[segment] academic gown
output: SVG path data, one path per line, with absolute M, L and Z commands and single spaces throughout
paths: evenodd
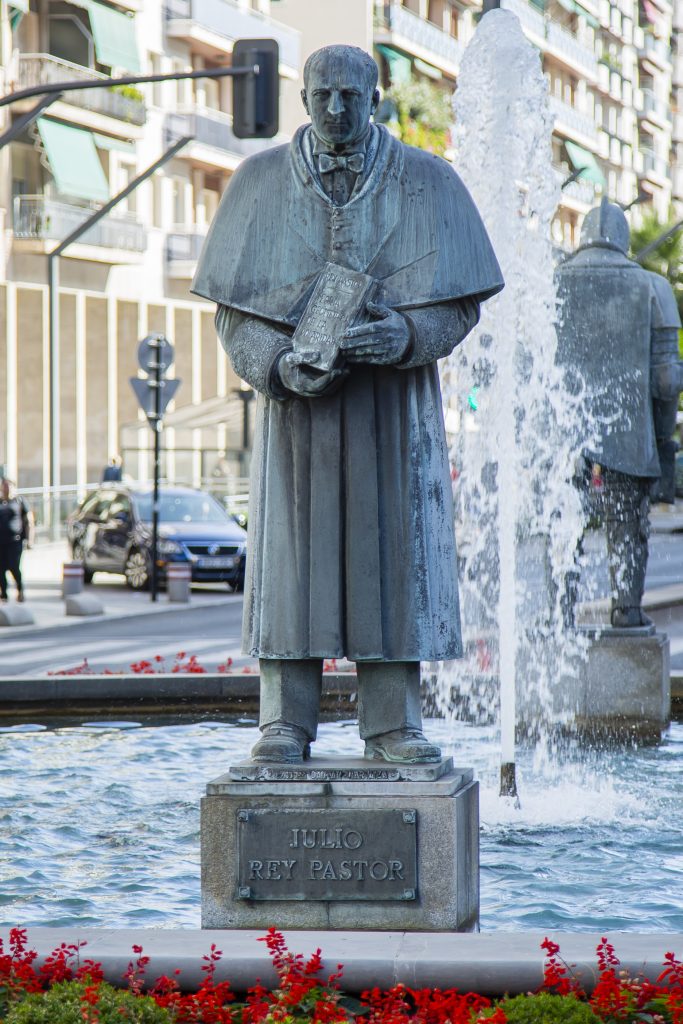
M 243 643 L 245 652 L 263 658 L 347 657 L 353 660 L 417 661 L 458 658 L 462 652 L 450 474 L 436 359 L 447 355 L 476 322 L 479 302 L 503 288 L 502 277 L 483 225 L 465 188 L 447 162 L 401 144 L 381 127 L 377 158 L 345 206 L 335 208 L 302 154 L 302 128 L 290 144 L 245 160 L 226 191 L 203 250 L 192 290 L 219 303 L 217 328 L 237 372 L 259 391 L 252 465 Z M 381 300 L 405 312 L 413 324 L 413 350 L 401 366 L 354 365 L 338 392 L 318 399 L 283 395 L 277 384 L 276 367 L 326 260 L 372 275 L 382 282 Z

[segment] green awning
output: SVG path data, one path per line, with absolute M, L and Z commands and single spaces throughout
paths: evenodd
M 136 147 L 135 143 L 129 142 L 116 138 L 97 133 L 93 133 L 93 137 L 95 144 L 98 149 L 102 149 L 110 151 L 124 152 L 131 155 L 135 155 L 136 151 Z
M 595 157 L 591 152 L 566 139 L 565 144 L 566 150 L 571 163 L 575 170 L 581 170 L 579 177 L 586 181 L 590 181 L 596 184 L 605 186 L 605 179 L 603 173 L 598 164 Z
M 377 48 L 389 63 L 389 72 L 392 85 L 410 81 L 412 73 L 412 63 L 410 58 L 396 50 L 390 47 L 378 43 Z
M 416 57 L 414 61 L 414 68 L 434 80 L 440 80 L 443 76 L 441 71 L 430 64 Z
M 57 189 L 62 194 L 76 198 L 100 201 L 106 201 L 109 197 L 109 187 L 95 145 L 92 133 L 55 121 L 39 118 L 37 124 Z
M 135 33 L 135 23 L 134 18 L 94 0 L 69 0 L 75 5 L 87 10 L 93 35 L 97 59 L 102 64 L 112 67 L 118 67 L 133 72 L 139 72 L 141 68 Z
M 28 0 L 9 0 L 8 4 L 9 10 L 9 18 L 11 30 L 15 31 L 22 19 L 23 15 L 29 13 L 29 5 Z

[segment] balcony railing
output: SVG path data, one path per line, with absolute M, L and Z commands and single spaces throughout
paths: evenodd
M 669 104 L 658 98 L 650 89 L 642 89 L 643 99 L 643 112 L 647 114 L 652 114 L 660 120 L 667 122 L 672 121 L 672 112 Z
M 60 240 L 66 237 L 87 219 L 92 213 L 92 209 L 81 207 L 61 201 L 54 200 L 42 195 L 35 196 L 21 195 L 14 198 L 13 223 L 15 237 L 23 239 L 49 240 Z M 79 239 L 79 243 L 135 252 L 142 252 L 146 249 L 147 239 L 146 231 L 142 224 L 132 215 L 114 217 L 110 215 L 103 218 Z
M 172 35 L 181 31 L 173 26 L 173 22 L 192 22 L 232 42 L 240 38 L 274 38 L 278 43 L 280 51 L 280 60 L 287 65 L 298 70 L 300 63 L 300 33 L 293 29 L 257 11 L 242 9 L 230 0 L 165 0 L 164 13 L 168 30 Z
M 192 231 L 168 233 L 166 244 L 166 259 L 169 264 L 193 262 L 197 261 L 206 237 L 206 232 L 196 229 Z
M 397 3 L 386 3 L 376 8 L 375 23 L 378 28 L 385 28 L 403 37 L 420 48 L 454 65 L 459 66 L 464 50 L 463 44 L 435 25 Z
M 645 173 L 654 173 L 658 178 L 665 179 L 670 178 L 670 168 L 667 160 L 657 155 L 654 151 L 640 146 L 643 157 L 643 168 Z
M 594 122 L 589 116 L 551 94 L 549 98 L 551 111 L 555 119 L 555 123 L 559 122 L 575 132 L 597 144 L 597 130 Z
M 595 195 L 595 185 L 591 182 L 579 178 L 571 182 L 561 191 L 561 195 L 570 197 L 585 204 L 590 206 L 594 203 Z M 569 168 L 554 166 L 554 169 L 560 188 L 567 179 L 571 172 Z
M 565 29 L 545 17 L 525 0 L 501 0 L 502 7 L 515 13 L 519 18 L 523 29 L 537 37 L 545 38 L 548 48 L 553 48 L 576 66 L 593 78 L 597 77 L 597 60 L 593 51 Z
M 63 60 L 50 54 L 40 53 L 19 54 L 16 89 L 83 79 L 107 78 L 107 76 L 92 69 Z M 124 95 L 115 88 L 95 88 L 81 91 L 75 90 L 64 95 L 65 102 L 136 125 L 143 125 L 146 120 L 146 109 L 144 101 Z
M 222 112 L 206 109 L 200 112 L 193 110 L 167 114 L 164 125 L 165 143 L 168 147 L 184 135 L 192 135 L 195 142 L 221 151 L 239 156 L 248 156 L 265 148 L 280 144 L 281 139 L 240 139 L 235 136 L 232 127 L 232 118 Z
M 649 57 L 659 64 L 667 66 L 672 64 L 672 56 L 671 49 L 665 40 L 657 38 L 649 32 L 645 32 L 643 46 L 639 51 L 639 56 Z

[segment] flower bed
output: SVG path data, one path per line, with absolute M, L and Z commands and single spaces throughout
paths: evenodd
M 169 668 L 168 659 L 158 654 L 149 659 L 142 659 L 129 665 L 127 669 L 92 669 L 86 657 L 81 662 L 69 668 L 47 673 L 51 676 L 133 675 L 184 674 L 207 674 L 207 669 L 203 667 L 196 656 L 181 651 L 176 654 Z M 323 672 L 329 673 L 356 671 L 350 663 L 344 663 L 343 667 L 339 669 L 337 659 L 328 659 L 323 662 Z M 234 674 L 233 659 L 228 657 L 226 661 L 217 665 L 216 674 Z M 252 674 L 258 670 L 247 664 L 238 671 L 243 674 Z
M 282 934 L 272 927 L 264 937 L 280 983 L 272 992 L 257 983 L 239 1000 L 227 981 L 216 981 L 216 967 L 223 954 L 214 944 L 203 958 L 203 981 L 195 991 L 184 991 L 179 971 L 152 981 L 149 976 L 150 959 L 138 945 L 118 989 L 105 982 L 100 964 L 81 956 L 84 943 L 60 945 L 37 967 L 38 954 L 28 946 L 26 929 L 11 930 L 7 951 L 0 940 L 0 1024 L 216 1024 L 351 1024 L 357 1017 L 369 1024 L 593 1024 L 636 1024 L 683 1024 L 683 964 L 667 952 L 661 973 L 654 983 L 622 971 L 612 943 L 603 937 L 597 947 L 598 978 L 590 991 L 562 958 L 557 944 L 546 938 L 542 944 L 546 957 L 543 983 L 539 991 L 493 1000 L 475 993 L 397 985 L 388 990 L 370 989 L 358 1000 L 345 995 L 341 986 L 343 966 L 325 978 L 320 949 L 307 959 L 288 950 Z

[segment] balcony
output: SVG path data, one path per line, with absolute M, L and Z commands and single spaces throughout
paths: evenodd
M 660 99 L 649 89 L 641 89 L 643 98 L 641 116 L 645 116 L 649 119 L 653 119 L 655 124 L 667 127 L 671 124 L 672 118 L 672 112 L 670 106 L 667 102 Z
M 659 156 L 653 150 L 640 146 L 643 159 L 643 170 L 646 177 L 650 178 L 658 183 L 665 183 L 670 177 L 670 170 L 668 162 L 665 158 Z
M 107 76 L 92 69 L 71 63 L 50 54 L 40 53 L 19 54 L 17 79 L 15 89 L 20 89 L 47 84 L 86 79 L 105 79 Z M 92 112 L 105 115 L 131 125 L 142 126 L 146 120 L 146 107 L 144 101 L 121 94 L 114 88 L 97 88 L 80 91 L 76 90 L 65 94 L 62 101 Z
M 449 74 L 457 74 L 464 50 L 463 44 L 435 25 L 397 3 L 386 3 L 375 11 L 375 42 L 393 45 Z
M 206 229 L 195 228 L 190 230 L 178 230 L 168 234 L 166 242 L 166 260 L 168 276 L 176 278 L 188 278 L 193 276 L 197 261 L 206 237 Z
M 44 242 L 63 240 L 92 214 L 92 209 L 49 198 L 43 195 L 21 195 L 14 198 L 13 219 L 13 230 L 16 239 Z M 131 253 L 143 253 L 147 245 L 147 234 L 142 224 L 133 215 L 107 215 L 96 224 L 74 244 L 74 248 L 84 245 Z M 126 262 L 125 257 L 111 262 Z
M 594 121 L 586 114 L 578 110 L 569 104 L 552 95 L 549 98 L 550 108 L 555 120 L 555 130 L 567 135 L 576 136 L 580 141 L 589 143 L 591 147 L 597 147 L 598 140 L 597 131 Z
M 549 51 L 559 60 L 574 70 L 579 70 L 581 74 L 595 82 L 598 74 L 598 64 L 593 50 L 556 23 L 547 19 L 525 0 L 501 0 L 501 6 L 517 15 L 526 34 L 545 51 Z
M 221 49 L 231 53 L 234 41 L 241 38 L 275 38 L 280 48 L 280 63 L 298 75 L 301 45 L 299 32 L 257 11 L 242 9 L 230 0 L 165 0 L 164 11 L 167 36 L 190 40 L 198 44 L 199 49 L 206 49 L 208 55 L 214 57 L 216 49 Z
M 671 68 L 673 59 L 670 46 L 665 40 L 657 38 L 649 32 L 644 32 L 643 46 L 638 51 L 639 58 L 646 59 L 652 62 L 658 67 L 667 70 Z
M 178 153 L 179 158 L 187 158 L 212 166 L 217 166 L 232 170 L 246 157 L 267 148 L 281 144 L 285 140 L 281 138 L 269 139 L 239 139 L 234 135 L 231 116 L 218 111 L 206 108 L 202 110 L 193 110 L 181 111 L 167 115 L 164 124 L 164 143 L 168 147 L 184 135 L 193 136 L 193 141 Z

